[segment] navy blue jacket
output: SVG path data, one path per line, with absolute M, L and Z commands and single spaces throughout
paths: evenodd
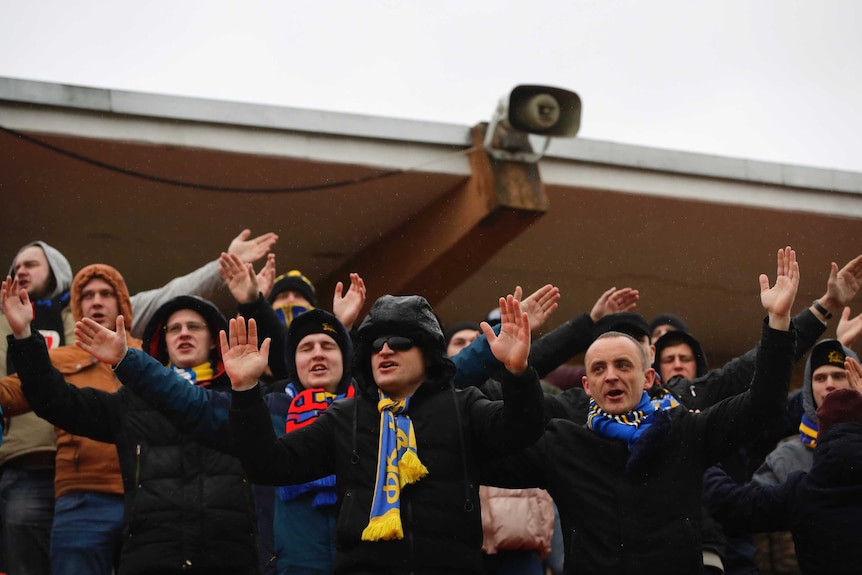
M 739 485 L 719 468 L 710 468 L 704 475 L 705 502 L 712 515 L 729 527 L 753 531 L 792 531 L 799 567 L 805 575 L 824 574 L 862 574 L 862 423 L 839 423 L 832 426 L 822 435 L 814 452 L 814 464 L 808 473 L 800 471 L 790 474 L 785 482 L 772 486 L 753 484 Z

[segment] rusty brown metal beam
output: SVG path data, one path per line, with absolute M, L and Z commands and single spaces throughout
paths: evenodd
M 537 164 L 493 160 L 482 148 L 486 125 L 481 123 L 472 129 L 472 140 L 475 150 L 469 155 L 472 177 L 359 253 L 318 284 L 318 293 L 332 293 L 336 282 L 355 271 L 362 275 L 368 289 L 366 311 L 377 298 L 385 294 L 421 294 L 434 306 L 479 269 L 489 259 L 541 217 L 547 211 L 548 203 Z

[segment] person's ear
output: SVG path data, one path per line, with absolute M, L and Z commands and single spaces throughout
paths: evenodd
M 655 383 L 656 373 L 653 368 L 650 368 L 645 371 L 645 378 L 644 389 L 647 390 L 651 389 Z
M 591 396 L 589 383 L 587 378 L 586 376 L 582 376 L 582 385 L 584 389 L 588 396 Z

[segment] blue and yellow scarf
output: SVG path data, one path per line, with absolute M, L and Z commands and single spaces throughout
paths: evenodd
M 799 428 L 801 441 L 805 447 L 812 449 L 816 448 L 819 429 L 818 424 L 810 419 L 809 419 L 807 415 L 803 413 Z
M 651 424 L 651 416 L 657 409 L 652 403 L 648 394 L 644 391 L 640 401 L 633 411 L 620 415 L 611 415 L 598 406 L 594 399 L 590 398 L 587 426 L 601 436 L 625 441 L 630 451 L 634 443 Z
M 379 397 L 377 408 L 381 415 L 377 473 L 373 500 L 369 523 L 362 533 L 361 540 L 368 541 L 403 539 L 403 531 L 400 513 L 400 501 L 401 491 L 406 485 L 414 483 L 426 475 L 428 471 L 418 458 L 417 445 L 412 422 L 406 413 L 408 409 L 410 398 L 395 402 L 378 389 Z
M 215 370 L 213 364 L 209 361 L 192 368 L 181 368 L 169 363 L 168 367 L 176 373 L 182 376 L 193 385 L 198 385 L 207 386 L 213 378 Z

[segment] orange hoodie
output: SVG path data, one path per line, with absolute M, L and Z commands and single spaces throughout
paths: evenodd
M 117 453 L 114 445 L 71 434 L 56 427 L 57 443 L 55 481 L 55 497 L 75 492 L 94 492 L 108 494 L 122 495 L 124 491 Z M 88 387 L 115 393 L 121 386 L 111 367 L 99 361 L 75 345 L 66 345 L 49 351 L 52 363 L 67 382 L 80 388 Z M 81 269 L 73 280 L 71 288 L 71 308 L 75 321 L 82 319 L 81 290 L 93 278 L 101 279 L 113 287 L 116 295 L 120 314 L 124 316 L 126 325 L 131 325 L 132 317 L 131 302 L 127 286 L 121 274 L 110 265 L 94 264 Z M 12 415 L 29 411 L 29 407 L 20 388 L 20 380 L 15 376 L 3 377 L 0 395 L 4 400 L 4 408 Z M 128 347 L 141 349 L 141 341 L 127 335 Z

